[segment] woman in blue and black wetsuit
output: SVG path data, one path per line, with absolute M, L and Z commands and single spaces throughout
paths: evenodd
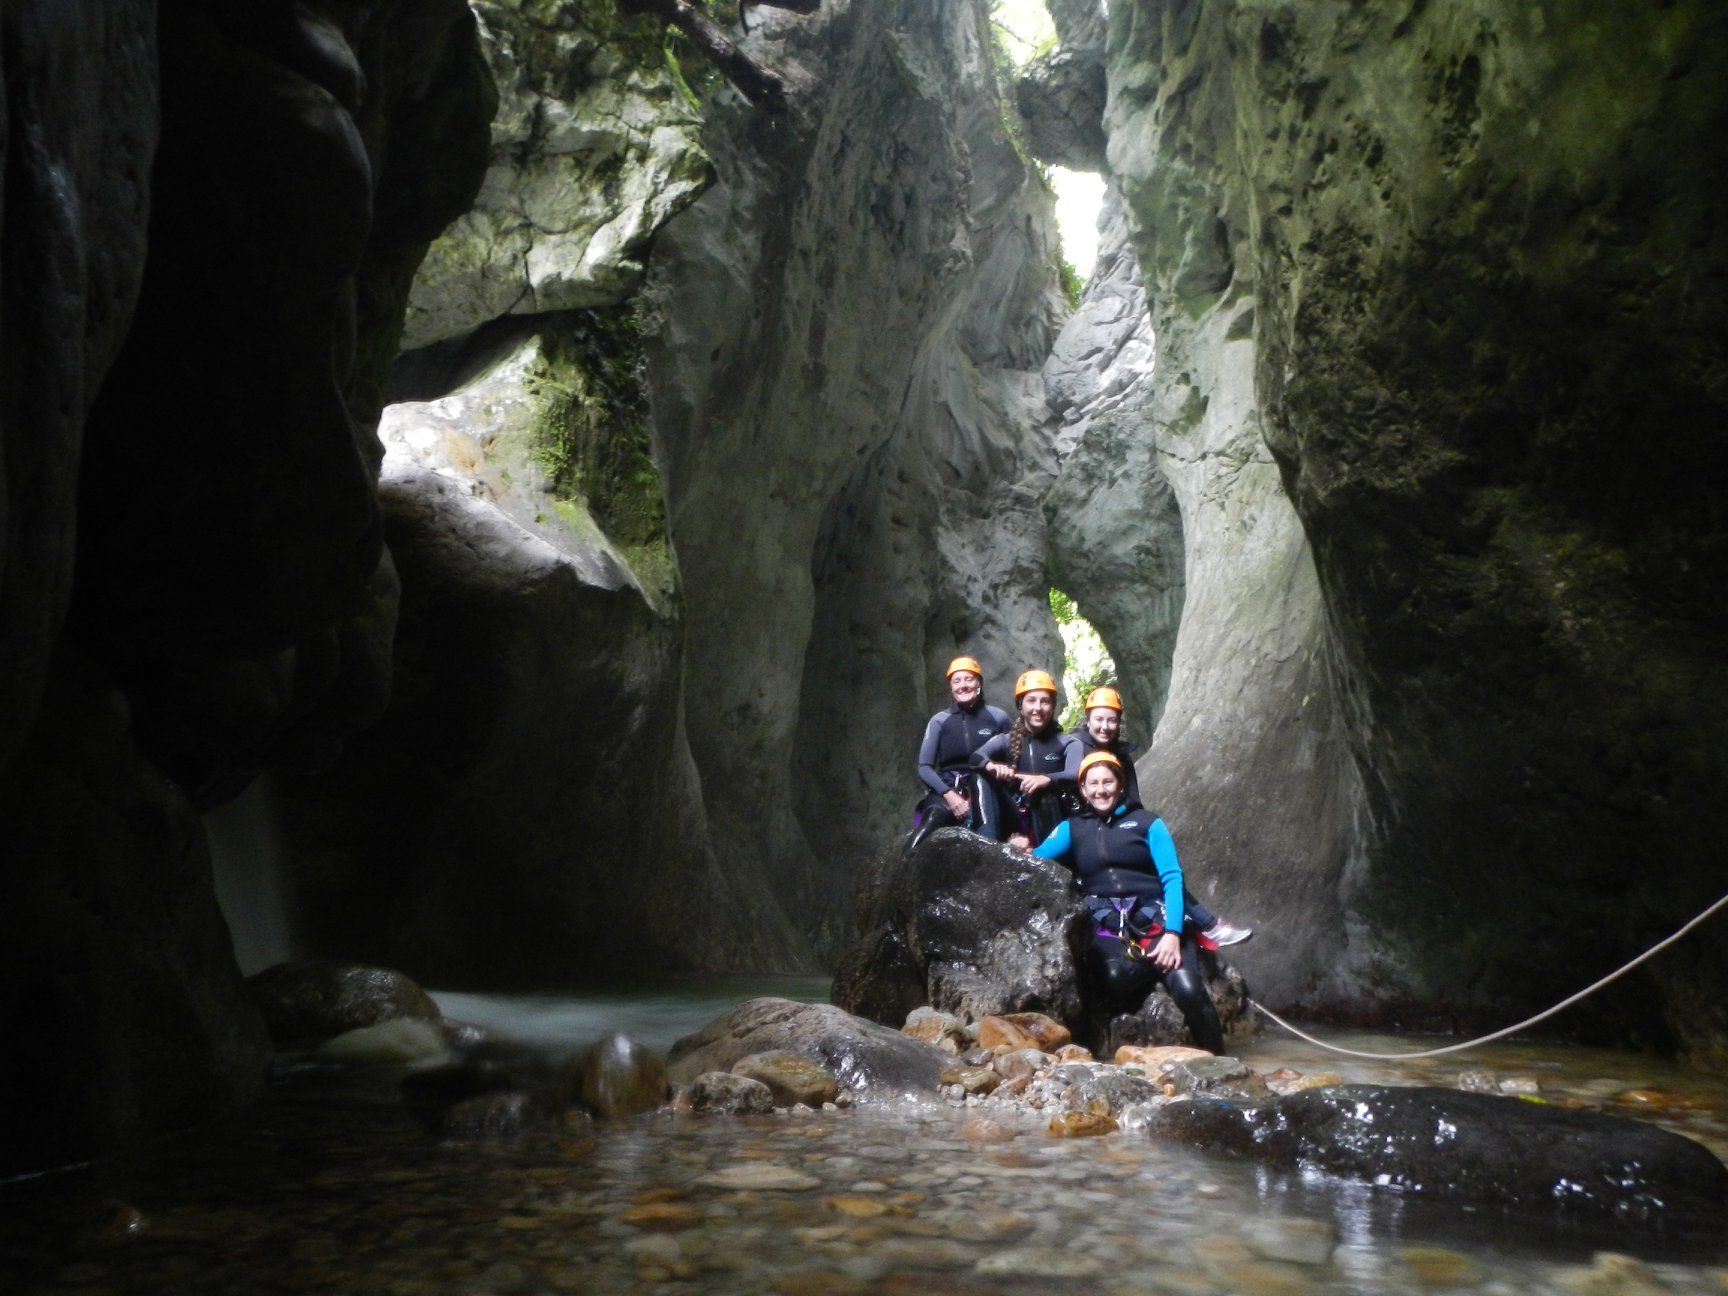
M 1171 836 L 1162 821 L 1143 808 L 1124 804 L 1126 780 L 1122 764 L 1113 753 L 1097 751 L 1080 763 L 1080 793 L 1088 809 L 1062 823 L 1036 847 L 1037 855 L 1069 866 L 1095 927 L 1085 957 L 1110 1013 L 1134 1012 L 1160 980 L 1182 1012 L 1197 1046 L 1217 1054 L 1223 1051 L 1222 1028 L 1199 967 L 1195 942 L 1178 937 L 1184 922 L 1183 878 Z
M 1055 712 L 1056 684 L 1048 672 L 1034 669 L 1021 674 L 1016 683 L 1015 700 L 1020 713 L 1011 730 L 988 741 L 972 755 L 972 763 L 990 776 L 988 787 L 1002 803 L 1002 830 L 994 835 L 1024 849 L 1048 834 L 1065 814 L 1060 793 L 1074 786 L 1074 777 L 1067 768 L 1071 737 L 1061 731 Z
M 1117 758 L 1124 781 L 1122 804 L 1134 809 L 1142 805 L 1135 768 L 1131 759 L 1136 744 L 1121 737 L 1121 721 L 1124 708 L 1120 695 L 1114 688 L 1100 687 L 1092 690 L 1085 699 L 1082 722 L 1071 734 L 1067 773 L 1077 787 L 1081 763 L 1094 752 L 1107 752 Z M 1232 945 L 1248 940 L 1254 929 L 1237 926 L 1217 916 L 1189 893 L 1184 892 L 1186 921 L 1206 939 L 1207 947 Z
M 1012 722 L 1005 712 L 984 702 L 981 666 L 973 657 L 957 656 L 946 672 L 953 704 L 930 717 L 919 750 L 917 772 L 925 792 L 916 809 L 915 829 L 905 848 L 908 852 L 936 828 L 960 824 L 999 839 L 993 816 L 998 813 L 995 801 L 972 766 L 971 755 L 993 737 L 1008 732 Z

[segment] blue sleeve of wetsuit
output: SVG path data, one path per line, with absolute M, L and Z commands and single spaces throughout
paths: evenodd
M 1068 821 L 1064 820 L 1040 843 L 1034 847 L 1034 853 L 1045 860 L 1062 861 L 1070 849 L 1070 834 Z
M 1164 893 L 1165 927 L 1168 932 L 1180 934 L 1185 917 L 1184 908 L 1184 880 L 1172 838 L 1162 819 L 1154 819 L 1147 831 L 1147 841 Z
M 970 759 L 974 768 L 982 768 L 988 761 L 997 760 L 1004 762 L 1009 749 L 1010 735 L 1006 733 L 998 733 L 989 739 L 973 753 Z
M 928 722 L 919 751 L 918 760 L 918 778 L 934 792 L 943 793 L 949 789 L 934 766 L 940 737 L 941 724 L 945 713 L 939 712 Z

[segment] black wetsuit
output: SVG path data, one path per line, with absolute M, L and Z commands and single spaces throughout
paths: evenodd
M 969 709 L 954 703 L 930 718 L 921 742 L 918 760 L 918 776 L 926 791 L 916 807 L 915 829 L 905 848 L 909 851 L 933 830 L 958 822 L 946 803 L 945 793 L 953 788 L 967 795 L 972 808 L 966 825 L 997 837 L 988 814 L 996 809 L 993 797 L 986 797 L 986 781 L 973 770 L 971 754 L 986 742 L 1010 729 L 1012 721 L 1005 712 L 980 700 Z
M 1073 785 L 1073 776 L 1069 771 L 1069 755 L 1072 739 L 1053 722 L 1040 734 L 1026 733 L 1015 769 L 1017 773 L 1047 775 L 1052 781 L 1049 786 L 1028 798 L 1023 798 L 1013 785 L 996 785 L 992 779 L 986 784 L 1003 804 L 997 840 L 1005 840 L 1018 827 L 1025 828 L 1034 843 L 1046 836 L 1065 815 L 1061 794 Z M 1012 741 L 1011 733 L 1004 733 L 989 740 L 971 756 L 972 764 L 980 770 L 988 762 L 1008 764 Z
M 1106 818 L 1091 812 L 1069 818 L 1035 848 L 1039 856 L 1065 863 L 1073 872 L 1083 901 L 1093 919 L 1093 934 L 1086 953 L 1086 967 L 1109 1013 L 1134 1012 L 1160 980 L 1182 1012 L 1197 1046 L 1218 1054 L 1223 1051 L 1222 1029 L 1199 966 L 1197 948 L 1192 940 L 1181 941 L 1181 962 L 1170 972 L 1161 972 L 1154 963 L 1130 953 L 1133 936 L 1180 930 L 1183 918 L 1183 879 L 1173 844 L 1163 822 L 1139 806 L 1120 805 Z

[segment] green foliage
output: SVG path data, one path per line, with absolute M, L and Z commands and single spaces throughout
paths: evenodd
M 662 592 L 670 592 L 673 574 L 666 538 L 663 496 L 659 474 L 652 458 L 639 321 L 631 309 L 572 311 L 545 337 L 545 361 L 528 385 L 542 405 L 533 433 L 532 457 L 546 475 L 561 515 L 574 506 L 585 510 L 629 560 L 638 577 Z
M 1069 596 L 1053 587 L 1049 593 L 1050 608 L 1064 642 L 1064 693 L 1069 702 L 1059 718 L 1063 729 L 1074 729 L 1083 717 L 1083 700 L 1093 688 L 1117 685 L 1116 668 L 1101 638 Z
M 1086 282 L 1071 263 L 1058 253 L 1057 267 L 1063 293 L 1071 307 L 1078 307 Z

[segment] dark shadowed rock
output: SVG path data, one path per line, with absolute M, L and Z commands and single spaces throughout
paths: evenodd
M 392 969 L 314 961 L 276 965 L 248 979 L 249 988 L 273 1041 L 323 1039 L 404 1016 L 436 1022 L 441 1016 L 435 1004 L 415 982 Z
M 1059 50 L 1031 61 L 1015 86 L 1015 99 L 1025 125 L 1028 149 L 1039 160 L 1064 168 L 1086 171 L 1104 170 L 1106 142 L 1103 127 L 1103 115 L 1107 97 L 1106 76 L 1101 51 Z
M 1205 1099 L 1161 1108 L 1148 1127 L 1156 1136 L 1259 1160 L 1280 1168 L 1322 1171 L 1416 1196 L 1534 1208 L 1640 1224 L 1692 1221 L 1719 1224 L 1728 1205 L 1728 1169 L 1708 1150 L 1689 1139 L 1631 1120 L 1446 1089 L 1340 1086 L 1305 1091 L 1243 1108 Z
M 422 1119 L 436 1127 L 445 1112 L 472 1099 L 511 1090 L 518 1086 L 518 1076 L 513 1069 L 491 1061 L 469 1059 L 461 1062 L 413 1071 L 403 1078 L 400 1087 L 405 1105 Z
M 750 1000 L 725 1013 L 700 1031 L 674 1042 L 669 1054 L 669 1075 L 674 1084 L 686 1084 L 705 1071 L 726 1070 L 748 1055 L 784 1049 L 818 1060 L 834 1074 L 841 1091 L 861 1098 L 932 1095 L 942 1072 L 953 1059 L 936 1048 L 827 1004 L 804 1004 L 768 997 Z
M 832 991 L 836 1004 L 882 1022 L 902 1022 L 913 1007 L 925 1002 L 968 1018 L 1036 1010 L 1068 1023 L 1078 1019 L 1081 1007 L 1076 953 L 1085 937 L 1082 916 L 1071 895 L 1070 874 L 1059 866 L 957 829 L 932 833 L 908 858 L 889 850 L 873 861 L 859 894 L 862 935 L 842 959 Z

